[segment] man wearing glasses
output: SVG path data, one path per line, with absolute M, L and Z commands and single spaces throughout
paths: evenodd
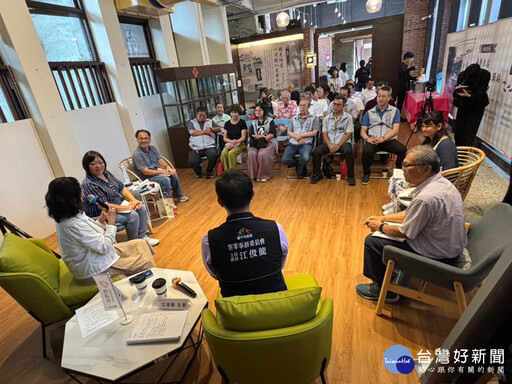
M 391 87 L 382 87 L 377 94 L 377 106 L 371 109 L 364 115 L 361 130 L 361 136 L 366 142 L 363 148 L 362 154 L 363 174 L 361 183 L 365 185 L 369 183 L 370 175 L 370 169 L 373 158 L 375 152 L 382 151 L 397 154 L 396 167 L 400 169 L 407 150 L 406 147 L 397 140 L 400 123 L 400 111 L 396 108 L 388 104 L 392 92 Z
M 327 159 L 326 155 L 332 160 L 334 154 L 339 153 L 345 156 L 348 171 L 347 178 L 348 185 L 355 186 L 354 169 L 354 162 L 351 139 L 354 130 L 352 118 L 344 109 L 346 99 L 341 96 L 336 96 L 332 102 L 333 112 L 325 117 L 322 124 L 322 131 L 323 143 L 315 148 L 313 152 L 313 174 L 310 183 L 315 184 L 323 179 L 321 168 L 322 157 L 324 157 L 324 162 L 323 171 L 327 178 L 332 177 L 332 169 L 327 163 Z
M 463 204 L 461 195 L 452 183 L 440 174 L 440 159 L 432 148 L 425 146 L 417 146 L 408 151 L 402 167 L 405 179 L 414 188 L 412 201 L 406 210 L 399 213 L 382 216 L 371 216 L 365 221 L 365 225 L 373 232 L 365 238 L 363 275 L 372 280 L 371 284 L 358 284 L 355 289 L 358 295 L 368 300 L 378 300 L 386 266 L 382 261 L 383 250 L 386 245 L 390 245 L 433 259 L 453 265 L 467 244 Z M 393 303 L 399 300 L 397 293 L 387 292 L 386 302 Z M 386 234 L 387 238 L 379 237 Z
M 163 195 L 167 198 L 171 197 L 170 189 L 172 185 L 174 199 L 178 199 L 181 203 L 188 201 L 188 197 L 183 195 L 181 189 L 179 179 L 176 170 L 168 165 L 161 157 L 157 149 L 151 145 L 151 135 L 149 131 L 145 130 L 138 130 L 135 135 L 138 145 L 132 156 L 134 166 L 136 174 L 143 180 L 147 179 L 159 183 L 161 187 Z

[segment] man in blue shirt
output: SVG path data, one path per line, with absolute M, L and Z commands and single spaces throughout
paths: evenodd
M 373 158 L 375 152 L 384 151 L 392 153 L 397 155 L 396 167 L 401 168 L 403 159 L 405 158 L 406 151 L 406 147 L 397 140 L 400 123 L 400 111 L 395 107 L 389 105 L 388 102 L 391 97 L 392 91 L 391 87 L 383 87 L 378 91 L 377 100 L 377 105 L 365 114 L 362 123 L 361 136 L 366 142 L 363 148 L 362 154 L 363 174 L 362 181 L 363 186 L 369 183 L 370 175 L 370 169 Z
M 161 187 L 163 195 L 168 198 L 171 197 L 170 188 L 172 185 L 173 193 L 173 197 L 181 202 L 188 202 L 188 197 L 183 195 L 181 189 L 178 176 L 176 170 L 168 165 L 161 157 L 157 149 L 151 145 L 151 135 L 149 131 L 145 130 L 139 130 L 134 134 L 139 145 L 133 154 L 132 158 L 136 174 L 143 180 L 147 179 L 159 183 Z

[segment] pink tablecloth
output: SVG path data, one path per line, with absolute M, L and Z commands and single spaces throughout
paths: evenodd
M 427 97 L 428 97 L 428 93 L 418 93 L 408 92 L 405 99 L 404 108 L 404 115 L 407 119 L 411 126 L 415 124 Z M 433 93 L 432 95 L 434 103 L 434 110 L 439 111 L 443 113 L 445 122 L 448 123 L 449 119 L 448 112 L 449 114 L 449 106 L 448 97 L 437 93 Z

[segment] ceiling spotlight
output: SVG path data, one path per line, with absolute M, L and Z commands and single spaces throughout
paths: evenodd
M 339 12 L 337 15 L 338 19 L 341 15 Z
M 338 8 L 336 7 L 334 11 L 336 14 L 338 12 Z
M 300 14 L 299 12 L 297 19 L 298 20 L 300 20 Z
M 346 24 L 346 20 L 343 20 L 343 24 Z

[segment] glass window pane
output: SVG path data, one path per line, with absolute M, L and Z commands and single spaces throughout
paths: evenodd
M 214 98 L 207 98 L 206 101 L 206 106 L 208 111 L 208 115 L 211 115 L 216 113 L 216 107 L 215 109 L 216 103 Z
M 121 28 L 127 52 L 130 58 L 143 57 L 150 57 L 149 50 L 144 31 L 144 27 L 141 25 L 132 24 L 120 23 Z
M 199 97 L 196 81 L 194 80 L 180 80 L 182 81 L 178 81 L 178 85 L 181 97 L 182 103 L 195 100 Z
M 213 79 L 211 78 L 204 78 L 203 81 L 204 86 L 205 90 L 205 95 L 208 96 L 212 95 L 214 94 L 213 87 Z
M 160 84 L 160 91 L 162 96 L 163 104 L 178 104 L 179 102 L 176 90 L 176 86 L 175 82 L 166 82 Z
M 238 104 L 238 102 L 239 104 L 238 95 L 237 91 L 233 91 L 232 94 L 233 100 L 233 104 Z
M 225 74 L 223 76 L 222 74 L 223 80 L 224 91 L 228 91 L 230 90 L 229 75 Z
M 164 107 L 164 111 L 167 121 L 169 129 L 170 128 L 181 127 L 183 126 L 181 118 L 181 114 L 179 108 L 180 107 L 174 106 L 171 107 L 167 106 L 168 107 Z
M 88 41 L 86 35 L 81 19 L 77 17 L 47 15 L 39 14 L 31 14 L 35 28 L 40 39 L 47 61 L 52 62 L 81 61 L 93 61 L 94 57 Z
M 75 8 L 74 0 L 35 0 L 42 3 L 54 4 L 56 5 L 67 6 Z
M 192 103 L 184 105 L 183 104 L 184 121 L 187 122 L 188 122 L 196 117 L 195 112 L 196 108 L 199 107 L 200 103 Z
M 237 88 L 236 75 L 234 73 L 230 73 L 229 75 L 231 88 L 232 90 L 236 90 Z
M 225 94 L 226 96 L 226 101 L 225 108 L 231 106 L 233 104 L 233 100 L 230 92 L 229 92 Z
M 3 91 L 4 90 L 0 88 L 0 107 L 2 110 L 7 121 L 7 122 L 11 122 L 15 121 L 14 116 L 13 116 L 6 99 L 6 97 Z
M 216 76 L 215 77 L 215 92 L 216 94 L 224 92 L 223 91 L 223 80 L 222 76 L 218 75 Z

